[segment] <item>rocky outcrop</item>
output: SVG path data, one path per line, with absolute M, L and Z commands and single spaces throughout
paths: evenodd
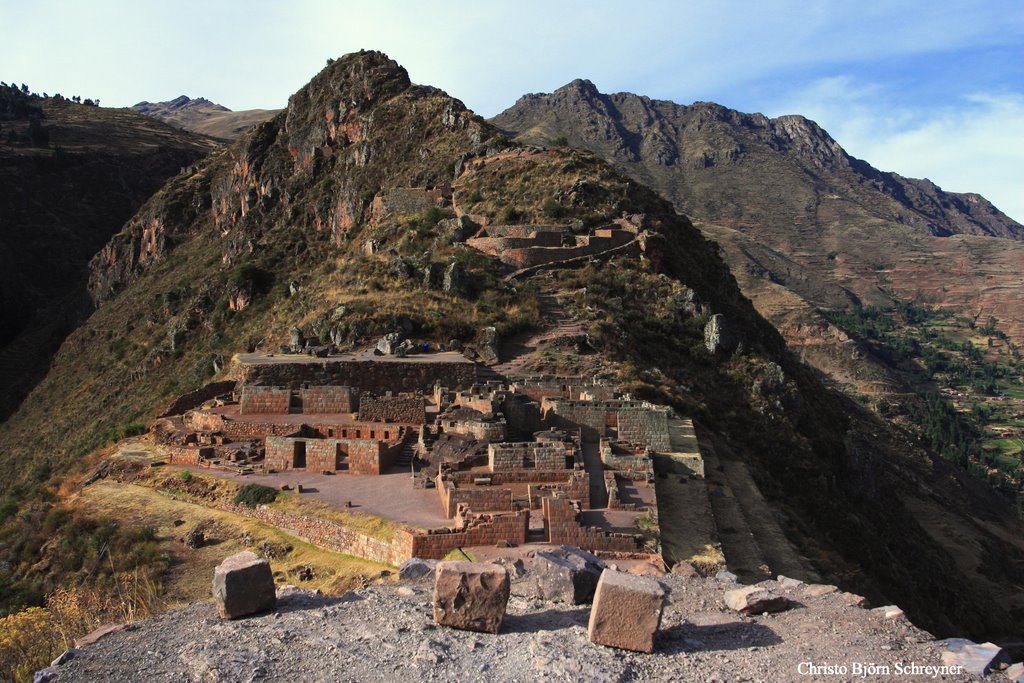
M 463 104 L 438 90 L 412 85 L 405 69 L 379 52 L 361 52 L 331 62 L 321 73 L 289 99 L 288 108 L 248 132 L 222 153 L 186 171 L 152 200 L 91 263 L 89 291 L 97 304 L 106 301 L 191 235 L 206 231 L 220 238 L 223 264 L 233 267 L 258 255 L 261 234 L 283 220 L 297 228 L 326 234 L 337 245 L 368 216 L 373 198 L 383 188 L 416 186 L 415 181 L 450 163 L 449 158 L 430 153 L 430 149 L 468 150 L 481 141 L 486 127 Z M 315 173 L 318 181 L 311 187 L 301 183 Z
M 53 670 L 61 683 L 138 681 L 142 670 L 147 681 L 216 680 L 298 681 L 344 678 L 355 680 L 418 680 L 429 677 L 457 681 L 492 680 L 580 680 L 608 682 L 632 679 L 716 681 L 765 680 L 789 683 L 835 677 L 803 673 L 797 668 L 813 654 L 813 663 L 852 667 L 857 663 L 879 667 L 871 674 L 845 676 L 853 680 L 1001 680 L 1001 674 L 982 676 L 941 670 L 945 646 L 904 619 L 885 620 L 869 610 L 848 606 L 834 594 L 801 598 L 802 607 L 779 615 L 741 615 L 719 610 L 722 587 L 712 579 L 687 579 L 670 575 L 659 580 L 669 589 L 652 653 L 601 646 L 589 641 L 586 611 L 571 605 L 542 603 L 512 594 L 504 629 L 495 635 L 436 626 L 432 619 L 429 581 L 404 582 L 360 589 L 340 599 L 319 597 L 304 591 L 281 591 L 277 612 L 238 621 L 218 620 L 213 605 L 200 602 L 131 626 L 132 630 L 109 635 Z M 895 674 L 897 665 L 919 667 L 914 673 Z M 632 626 L 621 615 L 616 618 L 625 629 Z

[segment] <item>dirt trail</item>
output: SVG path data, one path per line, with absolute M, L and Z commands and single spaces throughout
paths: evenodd
M 580 321 L 573 319 L 565 308 L 558 300 L 554 293 L 542 291 L 538 295 L 538 299 L 540 311 L 541 329 L 516 335 L 504 342 L 500 350 L 501 363 L 492 368 L 495 372 L 508 376 L 528 374 L 528 366 L 535 354 L 542 346 L 550 344 L 561 338 L 568 338 L 584 335 L 583 325 Z

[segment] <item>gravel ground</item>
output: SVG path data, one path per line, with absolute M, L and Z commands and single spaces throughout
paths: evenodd
M 815 596 L 802 587 L 784 590 L 772 582 L 765 582 L 790 597 L 794 608 L 774 615 L 742 616 L 726 608 L 721 595 L 731 587 L 715 580 L 668 575 L 659 579 L 669 592 L 656 651 L 651 656 L 594 645 L 587 640 L 588 606 L 552 605 L 531 597 L 528 577 L 515 581 L 503 630 L 497 636 L 437 627 L 431 618 L 431 579 L 380 585 L 331 599 L 285 589 L 275 612 L 235 621 L 218 620 L 212 603 L 199 603 L 140 623 L 84 648 L 75 659 L 57 668 L 57 681 L 288 681 L 538 681 L 790 681 L 981 680 L 971 675 L 909 675 L 897 671 L 897 665 L 941 666 L 941 645 L 901 617 L 887 619 L 882 613 L 849 605 L 841 592 Z M 805 674 L 807 663 L 848 667 L 846 674 Z M 857 672 L 857 663 L 890 669 Z M 1006 680 L 999 673 L 987 679 Z

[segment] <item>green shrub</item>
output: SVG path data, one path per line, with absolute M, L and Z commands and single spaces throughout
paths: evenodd
M 16 514 L 18 510 L 18 504 L 11 498 L 6 498 L 0 505 L 0 522 L 2 522 Z
M 137 421 L 133 421 L 121 426 L 112 428 L 108 430 L 105 436 L 106 442 L 111 443 L 116 442 L 129 437 L 145 434 L 148 430 L 144 423 Z
M 269 504 L 275 501 L 278 494 L 278 490 L 257 484 L 245 484 L 238 491 L 233 500 L 234 504 L 240 504 L 252 508 L 262 504 Z
M 522 217 L 522 213 L 512 206 L 507 206 L 502 212 L 500 218 L 500 222 L 507 224 L 513 224 L 519 221 Z
M 184 482 L 188 482 L 192 480 L 193 476 L 192 472 L 188 470 L 182 470 L 179 475 L 179 478 Z
M 565 207 L 553 198 L 550 198 L 545 201 L 542 208 L 544 215 L 549 218 L 556 219 L 562 218 L 567 215 L 568 211 Z

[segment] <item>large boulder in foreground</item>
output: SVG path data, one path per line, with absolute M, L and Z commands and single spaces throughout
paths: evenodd
M 789 608 L 790 604 L 787 597 L 776 594 L 761 586 L 754 585 L 728 591 L 723 595 L 726 605 L 735 611 L 747 614 L 758 614 L 783 611 Z
M 435 585 L 433 595 L 433 612 L 435 623 L 460 629 L 497 634 L 503 622 L 510 592 L 510 579 L 506 569 L 496 564 L 459 561 L 438 562 L 435 572 Z
M 661 621 L 665 592 L 660 583 L 654 578 L 609 570 L 604 570 L 597 585 L 589 623 L 588 636 L 590 641 L 599 644 L 624 649 L 649 653 L 654 650 L 654 640 Z
M 213 593 L 219 615 L 223 618 L 232 619 L 273 609 L 276 603 L 275 585 L 269 563 L 264 559 L 249 551 L 244 551 L 226 558 L 216 567 L 213 582 Z
M 536 589 L 537 596 L 546 600 L 577 605 L 592 602 L 599 578 L 607 565 L 600 559 L 586 551 L 568 546 L 562 546 L 549 551 L 538 551 L 535 555 L 531 572 Z

